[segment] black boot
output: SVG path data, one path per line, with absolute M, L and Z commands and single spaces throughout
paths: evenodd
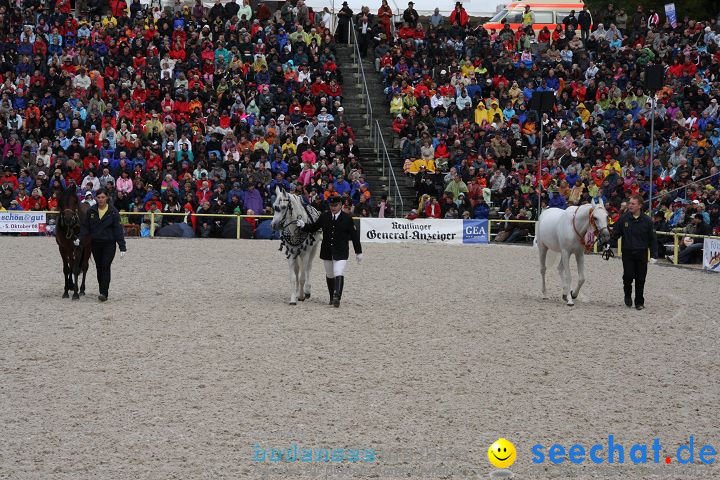
M 333 303 L 334 307 L 339 307 L 343 288 L 344 278 L 343 276 L 336 276 L 334 280 L 335 280 L 334 286 Z
M 328 305 L 333 305 L 334 287 L 335 282 L 334 278 L 326 277 L 326 282 L 329 294 L 329 301 Z

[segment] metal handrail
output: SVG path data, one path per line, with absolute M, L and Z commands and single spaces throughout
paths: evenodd
M 369 92 L 367 85 L 367 81 L 364 70 L 362 59 L 360 55 L 359 45 L 357 38 L 354 21 L 351 17 L 350 22 L 350 28 L 352 32 L 352 37 L 354 45 L 354 54 L 358 67 L 358 71 L 357 73 L 358 77 L 357 84 L 363 86 L 364 94 L 363 102 L 366 108 L 366 121 L 365 125 L 368 127 L 372 127 L 373 114 Z M 372 128 L 371 129 L 371 139 L 373 135 Z
M 393 207 L 397 216 L 398 212 L 396 205 L 395 198 L 398 198 L 400 202 L 400 215 L 404 214 L 404 202 L 397 182 L 392 163 L 389 156 L 379 122 L 375 119 L 376 139 L 376 149 L 378 157 L 383 156 L 382 166 L 383 170 L 383 176 L 385 176 L 385 167 L 386 161 L 388 166 L 392 180 L 394 184 L 396 193 L 393 197 Z
M 397 13 L 394 13 L 391 20 L 391 32 L 394 39 L 396 29 L 395 24 L 395 15 L 400 16 L 402 15 L 400 7 L 397 4 L 395 0 L 391 0 L 394 5 Z M 390 39 L 387 40 L 390 42 Z
M 654 188 L 655 197 L 656 199 L 662 196 L 666 196 L 678 191 L 686 189 L 690 186 L 696 184 L 700 184 L 705 181 L 709 180 L 718 175 L 717 173 L 715 174 L 711 174 L 705 177 L 689 182 L 684 185 L 668 191 L 658 191 Z

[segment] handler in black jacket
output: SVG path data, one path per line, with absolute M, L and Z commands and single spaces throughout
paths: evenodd
M 635 282 L 635 308 L 641 311 L 644 307 L 644 286 L 647 272 L 648 250 L 650 248 L 653 259 L 657 258 L 657 241 L 653 221 L 641 211 L 644 202 L 641 196 L 633 195 L 628 202 L 628 211 L 620 217 L 614 225 L 610 241 L 622 238 L 622 250 L 624 297 L 626 306 L 632 307 L 632 283 Z M 605 248 L 609 250 L 609 243 Z
M 79 236 L 75 241 L 77 246 L 88 234 L 92 240 L 91 247 L 96 266 L 99 289 L 98 299 L 102 302 L 107 301 L 111 274 L 111 265 L 115 255 L 115 243 L 119 246 L 122 258 L 126 251 L 123 228 L 120 222 L 120 216 L 118 210 L 108 203 L 109 196 L 106 189 L 100 188 L 96 195 L 97 204 L 92 206 L 88 211 L 81 225 Z
M 339 307 L 344 283 L 344 271 L 349 255 L 348 241 L 352 241 L 358 263 L 362 262 L 362 250 L 359 233 L 355 227 L 352 217 L 346 213 L 342 212 L 341 197 L 331 197 L 329 201 L 330 205 L 330 211 L 323 212 L 315 223 L 306 224 L 301 220 L 297 220 L 297 225 L 305 231 L 312 233 L 322 228 L 323 234 L 320 253 L 320 257 L 324 262 L 326 274 L 326 281 L 330 297 L 330 304 Z

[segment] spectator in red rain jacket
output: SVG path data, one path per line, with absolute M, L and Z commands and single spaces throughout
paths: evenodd
M 316 97 L 323 93 L 326 93 L 327 87 L 320 76 L 317 76 L 311 86 L 311 92 L 310 92 L 313 97 Z
M 183 207 L 184 211 L 186 215 L 184 218 L 184 223 L 189 223 L 192 227 L 193 231 L 196 231 L 197 223 L 197 219 L 194 214 L 195 213 L 192 204 L 188 202 Z
M 149 151 L 146 157 L 146 170 L 148 171 L 155 167 L 160 171 L 162 170 L 162 158 L 157 154 L 151 151 Z
M 69 15 L 71 12 L 71 4 L 69 0 L 58 0 L 56 4 L 56 11 L 62 14 Z
M 469 18 L 468 14 L 460 2 L 456 2 L 455 7 L 453 11 L 450 16 L 450 24 L 458 26 L 464 28 L 467 26 Z
M 145 211 L 149 212 L 153 210 L 155 208 L 158 210 L 162 210 L 163 204 L 162 206 L 162 202 L 158 199 L 158 194 L 154 191 L 151 199 L 146 202 L 144 206 Z
M 398 36 L 403 39 L 413 38 L 415 29 L 411 28 L 406 22 L 397 32 Z
M 201 185 L 196 194 L 196 197 L 198 201 L 198 204 L 202 204 L 204 202 L 210 202 L 213 195 L 213 193 L 210 187 L 210 184 L 208 180 L 201 181 Z
M 342 89 L 340 85 L 334 80 L 327 85 L 325 91 L 332 101 L 342 101 Z
M 40 189 L 41 188 L 35 188 L 33 191 L 31 196 L 29 200 L 29 206 L 28 210 L 39 211 L 43 211 L 47 209 L 47 202 Z
M 31 207 L 31 199 L 26 193 L 24 189 L 21 189 L 18 194 L 16 198 L 16 200 L 24 212 L 25 211 L 29 211 Z
M 431 198 L 426 204 L 424 212 L 425 213 L 425 217 L 430 218 L 442 218 L 442 210 L 441 206 L 435 197 L 431 197 Z
M 19 186 L 19 183 L 16 175 L 12 171 L 10 167 L 4 167 L 4 173 L 2 177 L 0 177 L 0 187 L 6 185 L 10 185 L 13 191 L 17 190 Z
M 89 153 L 83 160 L 83 170 L 87 171 L 92 170 L 98 170 L 100 163 L 98 158 L 93 153 Z
M 683 65 L 683 73 L 686 77 L 690 77 L 690 78 L 694 77 L 697 72 L 697 67 L 688 57 Z
M 68 163 L 69 170 L 66 172 L 65 177 L 67 184 L 73 179 L 76 185 L 80 185 L 82 178 L 82 170 L 80 166 L 75 164 L 71 159 Z
M 123 15 L 127 12 L 127 3 L 123 0 L 110 0 L 109 5 L 110 3 L 110 8 L 111 14 L 115 17 L 119 17 Z
M 444 138 L 442 138 L 437 146 L 435 150 L 435 158 L 449 158 L 450 154 L 446 144 L 446 142 Z

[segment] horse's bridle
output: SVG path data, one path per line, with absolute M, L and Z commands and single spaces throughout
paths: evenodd
M 591 206 L 589 213 L 589 224 L 592 229 L 594 237 L 594 240 L 590 242 L 586 242 L 584 238 L 578 231 L 576 227 L 575 220 L 579 207 L 576 210 L 573 215 L 572 222 L 573 229 L 585 251 L 585 253 L 589 253 L 592 249 L 593 245 L 598 241 L 599 237 L 599 230 L 595 222 L 594 218 L 593 213 L 595 209 L 601 209 L 607 212 L 603 206 Z
M 79 216 L 77 210 L 65 208 L 59 216 L 58 225 L 64 227 L 66 239 L 70 239 L 73 237 L 74 233 L 79 227 Z M 71 212 L 72 216 L 71 215 L 72 221 L 68 224 L 63 220 L 66 212 Z
M 281 219 L 284 222 L 288 214 L 292 215 L 292 203 L 288 195 L 287 203 L 287 207 Z M 283 223 L 280 230 L 284 230 L 288 227 L 297 221 L 292 219 L 287 223 Z M 279 212 L 281 211 L 280 207 L 274 205 L 274 211 Z

